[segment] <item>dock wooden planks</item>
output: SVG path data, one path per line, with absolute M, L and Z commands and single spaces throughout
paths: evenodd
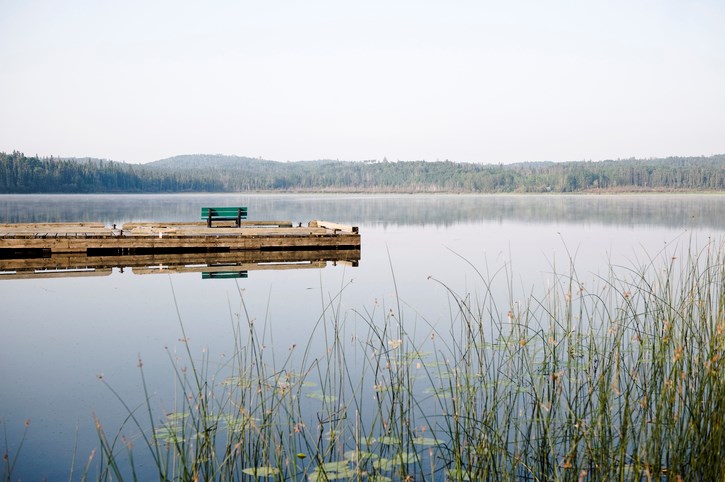
M 361 243 L 358 228 L 324 221 L 310 221 L 307 226 L 293 226 L 290 221 L 245 221 L 240 228 L 220 223 L 211 228 L 202 222 L 172 223 L 128 223 L 119 228 L 107 227 L 101 223 L 56 223 L 0 224 L 0 253 L 41 251 L 47 253 L 101 253 L 124 254 L 159 252 L 196 252 L 201 251 L 218 252 L 244 250 L 298 250 L 359 249 Z

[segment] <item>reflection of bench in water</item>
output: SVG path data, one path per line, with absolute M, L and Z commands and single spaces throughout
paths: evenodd
M 241 227 L 241 220 L 247 218 L 247 207 L 201 207 L 201 219 L 207 221 L 207 227 L 212 228 L 212 221 L 235 221 L 237 227 Z
M 224 279 L 245 278 L 249 277 L 247 271 L 221 271 L 219 272 L 202 272 L 202 279 Z

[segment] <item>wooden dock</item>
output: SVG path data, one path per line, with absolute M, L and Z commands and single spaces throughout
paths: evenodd
M 106 226 L 101 223 L 58 223 L 0 224 L 0 258 L 26 257 L 39 254 L 80 253 L 87 255 L 122 255 L 160 253 L 224 252 L 237 251 L 259 251 L 360 249 L 360 235 L 357 227 L 322 221 L 310 221 L 307 226 L 294 226 L 288 221 L 242 221 L 240 228 L 223 222 L 209 228 L 205 222 L 169 223 L 127 223 L 120 227 Z

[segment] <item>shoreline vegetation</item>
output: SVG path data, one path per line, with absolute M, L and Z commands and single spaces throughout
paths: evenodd
M 435 324 L 403 303 L 397 294 L 391 304 L 348 309 L 343 302 L 348 283 L 321 301 L 321 313 L 306 345 L 272 350 L 269 328 L 247 312 L 243 290 L 238 289 L 238 315 L 230 314 L 235 351 L 221 368 L 210 354 L 186 341 L 181 313 L 178 318 L 185 352 L 182 360 L 170 355 L 178 393 L 164 395 L 166 407 L 144 380 L 145 406 L 130 408 L 109 381 L 102 380 L 129 412 L 124 427 L 106 427 L 96 419 L 99 447 L 84 469 L 82 480 L 301 480 L 320 481 L 497 480 L 526 481 L 722 480 L 725 475 L 725 256 L 725 242 L 710 240 L 706 246 L 671 246 L 633 261 L 632 266 L 609 266 L 608 273 L 592 281 L 577 274 L 574 257 L 565 266 L 551 265 L 551 278 L 543 287 L 516 288 L 510 264 L 482 269 L 465 259 L 460 263 L 476 277 L 476 287 L 458 293 L 447 280 L 429 279 L 440 287 L 443 302 L 449 305 L 450 319 Z M 4 452 L 4 480 L 13 480 L 12 465 L 21 456 L 22 440 L 15 453 Z M 502 288 L 509 293 L 503 300 L 497 293 Z
M 433 162 L 376 160 L 351 162 L 335 160 L 280 162 L 246 157 L 215 155 L 185 155 L 143 164 L 133 164 L 90 158 L 29 157 L 17 151 L 9 154 L 0 152 L 0 194 L 78 193 L 151 193 L 233 192 L 356 193 L 562 193 L 725 192 L 725 154 L 703 157 L 672 157 L 657 159 L 638 159 L 562 162 L 532 162 L 501 165 L 438 161 Z

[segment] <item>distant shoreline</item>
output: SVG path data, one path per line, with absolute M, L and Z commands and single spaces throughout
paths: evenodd
M 0 153 L 0 193 L 205 193 L 214 192 L 237 193 L 267 192 L 282 193 L 390 193 L 403 194 L 426 193 L 430 194 L 539 193 L 562 193 L 725 192 L 725 154 L 706 157 L 674 157 L 659 159 L 634 159 L 610 161 L 537 162 L 502 165 L 485 165 L 444 161 L 356 162 L 326 160 L 314 161 L 281 162 L 235 156 L 207 155 L 180 156 L 144 165 L 135 165 L 95 159 L 68 159 L 28 157 L 18 151 L 10 154 Z

